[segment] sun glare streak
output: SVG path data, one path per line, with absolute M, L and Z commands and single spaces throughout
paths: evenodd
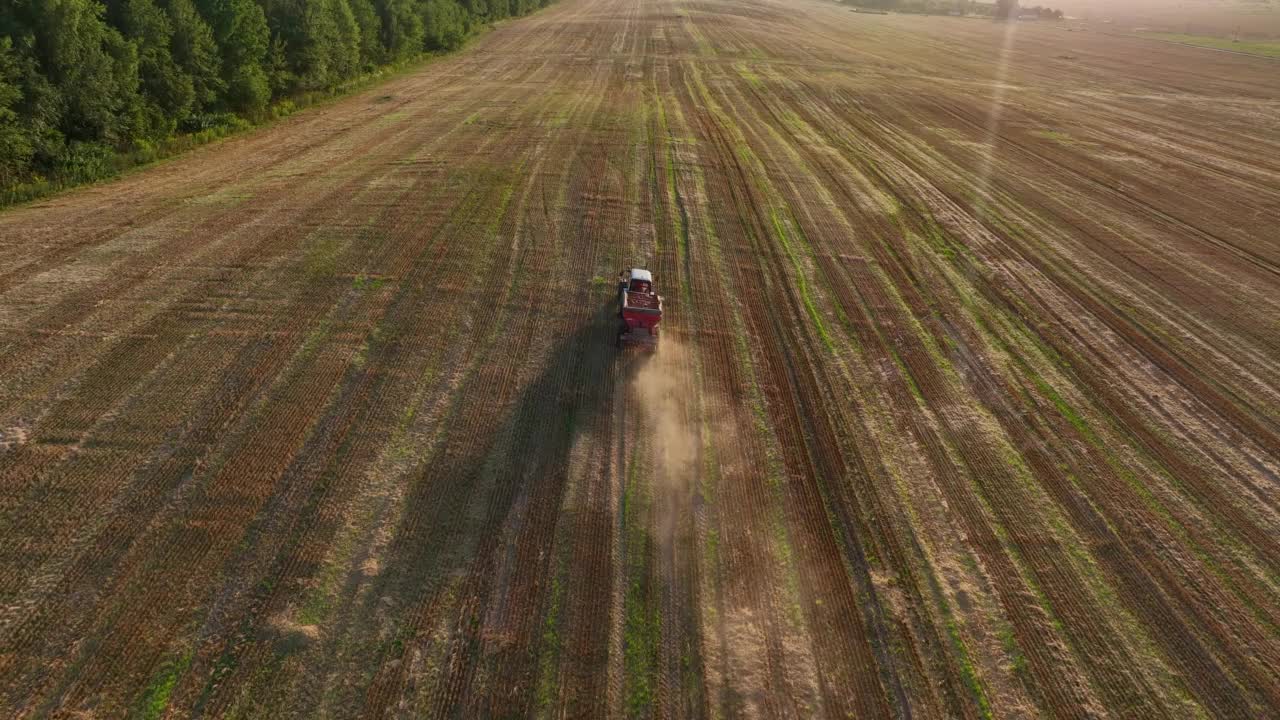
M 999 58 L 993 80 L 994 88 L 985 128 L 986 136 L 977 173 L 977 194 L 985 201 L 995 158 L 997 137 L 1004 106 L 1004 102 L 1007 86 L 1005 82 L 1009 71 L 1010 59 L 1017 22 L 1012 20 L 1005 23 Z M 977 214 L 981 218 L 983 208 L 977 208 Z

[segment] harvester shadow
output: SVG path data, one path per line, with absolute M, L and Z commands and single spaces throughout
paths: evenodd
M 608 513 L 573 513 L 571 521 L 561 518 L 572 452 L 582 435 L 589 433 L 612 445 L 619 430 L 612 416 L 627 384 L 646 360 L 645 353 L 619 350 L 615 345 L 618 323 L 613 302 L 605 302 L 571 334 L 559 340 L 536 376 L 521 388 L 488 437 L 475 437 L 473 425 L 455 413 L 435 455 L 412 477 L 401 518 L 386 553 L 386 563 L 348 620 L 353 631 L 372 619 L 384 640 L 368 660 L 379 668 L 366 698 L 385 696 L 384 690 L 400 685 L 414 642 L 425 656 L 435 656 L 452 677 L 442 680 L 467 690 L 478 662 L 485 663 L 500 676 L 488 679 L 489 690 L 508 694 L 517 705 L 531 694 L 536 679 L 527 653 L 539 634 L 538 609 L 555 569 L 551 564 L 558 522 L 572 522 L 572 537 L 609 539 L 613 530 Z M 593 454 L 599 466 L 587 469 L 588 482 L 609 483 L 604 466 L 615 448 Z M 607 624 L 608 585 L 600 587 L 599 622 Z M 498 652 L 478 653 L 482 638 L 493 640 L 493 632 L 503 636 L 485 646 Z M 480 387 L 464 388 L 459 397 L 475 397 Z M 607 652 L 605 632 L 598 650 L 603 664 Z M 471 382 L 485 382 L 482 371 Z

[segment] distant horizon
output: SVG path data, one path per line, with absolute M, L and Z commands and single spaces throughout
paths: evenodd
M 1253 34 L 1280 35 L 1280 3 L 1275 0 L 1264 0 L 1260 2 L 1248 2 L 1244 0 L 1123 0 L 1117 3 L 1106 0 L 1059 0 L 1047 4 L 1075 18 L 1096 20 L 1107 19 L 1129 22 L 1149 22 L 1165 24 L 1186 23 L 1211 25 L 1223 30 L 1231 29 L 1230 24 L 1256 20 L 1259 16 L 1276 20 L 1259 27 L 1241 28 Z M 1045 3 L 1024 1 L 1019 5 L 1028 6 Z
M 1230 38 L 1238 33 L 1241 38 L 1267 41 L 1280 38 L 1280 0 L 1125 0 L 1117 4 L 1106 0 L 1020 0 L 1018 4 L 1023 8 L 1046 7 L 1063 11 L 1066 20 L 1115 23 L 1117 32 L 1146 28 L 1152 30 Z M 835 0 L 846 4 L 877 6 L 876 0 Z M 990 5 L 994 0 L 974 0 Z M 900 4 L 904 6 L 916 4 L 908 0 Z

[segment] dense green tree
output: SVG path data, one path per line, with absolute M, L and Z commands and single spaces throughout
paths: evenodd
M 425 33 L 425 47 L 429 50 L 451 50 L 461 46 L 469 30 L 466 11 L 453 0 L 426 0 L 423 4 L 423 22 Z
M 56 89 L 57 129 L 69 140 L 102 141 L 116 146 L 130 138 L 140 122 L 138 90 L 139 80 L 136 47 L 105 22 L 104 6 L 91 0 L 25 0 L 15 3 L 17 27 L 26 30 L 26 49 L 35 63 L 36 72 Z
M 252 113 L 261 111 L 270 99 L 271 89 L 264 65 L 272 42 L 262 7 L 250 0 L 198 0 L 197 7 L 210 24 L 221 56 L 223 76 L 226 87 L 223 103 L 229 109 Z
M 17 0 L 0 6 L 0 24 L 10 42 L 6 72 L 14 79 L 9 81 L 22 94 L 17 103 L 21 140 L 14 144 L 30 161 L 23 174 L 32 176 L 48 174 L 75 179 L 98 177 L 110 171 L 113 152 L 130 148 L 143 133 L 145 122 L 140 94 L 136 46 L 105 22 L 105 6 L 93 0 Z M 12 174 L 14 163 L 6 162 L 6 174 Z M 16 140 L 11 124 L 10 141 Z
M 386 53 L 381 41 L 381 21 L 372 0 L 348 0 L 352 15 L 358 27 L 360 70 L 369 71 L 386 61 Z
M 65 139 L 60 129 L 62 106 L 57 90 L 41 73 L 35 55 L 35 40 L 32 34 L 22 34 L 15 38 L 5 37 L 4 42 L 8 49 L 4 53 L 4 84 L 12 89 L 7 94 L 9 109 L 18 115 L 16 122 L 10 122 L 10 144 L 19 155 L 7 158 L 8 172 L 24 175 L 28 169 L 43 171 L 46 164 L 54 164 L 65 147 Z M 18 27 L 13 16 L 6 17 L 4 8 L 0 6 L 0 23 L 7 27 Z M 18 171 L 22 158 L 28 159 L 32 166 Z
M 382 44 L 386 51 L 389 59 L 397 61 L 406 59 L 422 51 L 424 33 L 423 20 L 415 0 L 375 0 L 375 6 L 382 22 Z
M 270 45 L 264 64 L 274 96 L 293 91 L 297 85 L 297 69 L 303 65 L 302 52 L 305 46 L 306 30 L 303 24 L 308 0 L 259 0 L 268 26 Z
M 174 59 L 171 46 L 173 31 L 167 14 L 151 0 L 112 0 L 107 4 L 108 18 L 113 26 L 134 43 L 138 57 L 138 72 L 142 90 L 143 131 L 147 137 L 164 137 L 172 133 L 189 115 L 195 102 L 195 88 L 191 77 Z
M 201 130 L 241 122 L 231 115 L 260 116 L 271 102 L 297 92 L 330 91 L 379 66 L 461 46 L 475 24 L 527 12 L 549 0 L 0 0 L 0 191 L 43 179 L 88 179 L 112 172 L 115 153 L 144 150 L 148 156 L 157 143 L 179 131 Z
M 168 14 L 172 31 L 170 48 L 173 59 L 191 79 L 193 91 L 193 109 L 197 112 L 216 107 L 226 88 L 226 84 L 222 77 L 220 53 L 210 27 L 190 0 L 168 0 Z
M 360 29 L 346 0 L 267 0 L 265 4 L 268 20 L 273 36 L 281 42 L 289 79 L 286 90 L 315 90 L 337 86 L 343 79 L 357 74 L 360 66 Z
M 345 79 L 355 76 L 360 71 L 360 29 L 347 0 L 312 0 L 308 5 L 304 25 L 308 33 L 308 44 L 304 52 L 310 69 L 308 89 L 320 89 L 337 86 Z
M 0 186 L 8 186 L 18 181 L 34 155 L 35 147 L 28 130 L 23 127 L 18 111 L 18 106 L 23 97 L 21 86 L 22 75 L 18 56 L 13 48 L 12 38 L 0 36 Z
M 296 86 L 296 76 L 292 71 L 286 53 L 286 40 L 279 35 L 274 35 L 271 39 L 271 43 L 264 65 L 264 67 L 272 97 L 278 97 L 286 95 L 294 90 Z

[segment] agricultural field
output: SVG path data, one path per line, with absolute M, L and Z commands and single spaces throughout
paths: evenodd
M 1280 76 L 1272 60 L 1047 25 L 861 14 L 818 0 L 563 0 L 386 84 L 128 176 L 0 213 L 0 717 L 188 718 L 449 717 L 1264 718 L 1280 707 Z M 662 346 L 654 356 L 615 350 L 614 277 L 626 266 L 650 267 L 666 301 Z
M 1257 55 L 1280 59 L 1280 42 L 1267 42 L 1239 41 L 1228 38 L 1200 35 L 1190 35 L 1179 33 L 1145 32 L 1139 32 L 1139 36 L 1213 49 Z
M 1114 31 L 1141 28 L 1183 34 L 1198 34 L 1229 40 L 1237 35 L 1241 41 L 1267 42 L 1280 40 L 1280 3 L 1275 0 L 1123 0 L 1059 0 L 1062 9 L 1069 17 L 1090 21 L 1093 29 Z

